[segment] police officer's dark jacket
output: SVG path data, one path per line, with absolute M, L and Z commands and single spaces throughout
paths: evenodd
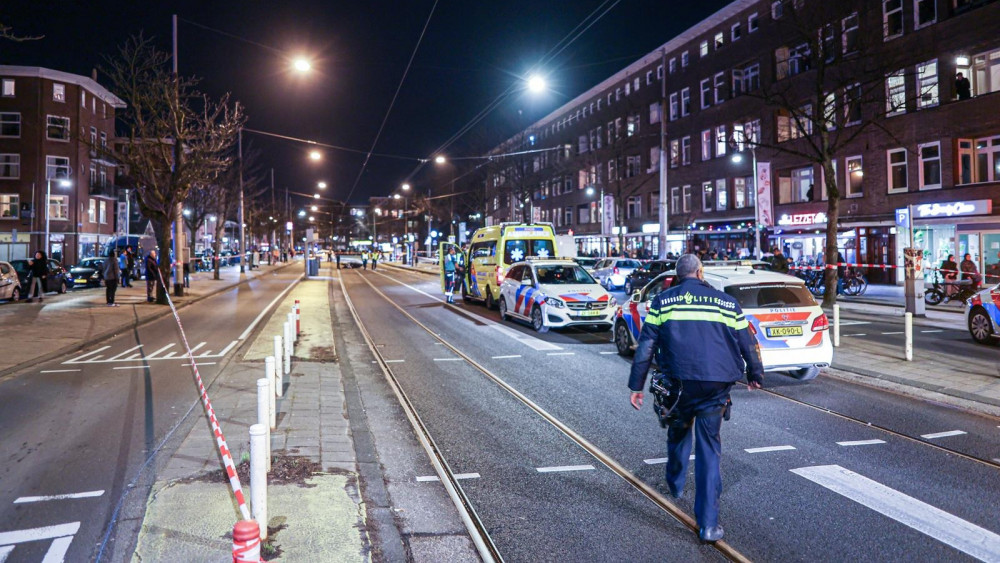
M 642 392 L 654 350 L 660 370 L 678 379 L 729 383 L 737 381 L 746 373 L 750 381 L 762 381 L 763 370 L 758 344 L 736 299 L 695 278 L 685 278 L 677 285 L 659 293 L 652 301 L 641 332 L 630 375 L 629 389 Z

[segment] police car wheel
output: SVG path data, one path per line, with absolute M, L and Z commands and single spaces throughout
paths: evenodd
M 981 308 L 977 308 L 970 313 L 969 317 L 968 326 L 970 334 L 977 343 L 983 344 L 992 343 L 994 340 L 992 323 L 987 313 Z
M 548 332 L 549 327 L 544 325 L 541 308 L 536 305 L 532 311 L 531 316 L 532 326 L 537 332 L 542 333 Z
M 499 313 L 500 319 L 503 321 L 508 319 L 507 311 L 507 307 L 506 300 L 501 296 L 498 303 Z
M 630 355 L 632 353 L 631 346 L 631 341 L 628 328 L 624 322 L 620 322 L 615 325 L 614 334 L 614 340 L 619 355 L 624 356 Z
M 819 367 L 811 366 L 812 367 L 801 368 L 796 370 L 791 373 L 797 380 L 804 381 L 811 380 L 817 377 L 820 371 Z

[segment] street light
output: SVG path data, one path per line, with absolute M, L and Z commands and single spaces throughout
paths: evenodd
M 402 183 L 401 189 L 405 191 L 409 191 L 411 187 L 409 183 L 404 183 L 403 185 Z
M 761 230 L 761 219 L 760 208 L 758 200 L 757 177 L 757 160 L 755 148 L 755 143 L 749 142 L 743 144 L 749 148 L 752 158 L 751 169 L 754 208 L 755 216 L 754 233 L 755 255 L 757 259 L 761 259 L 762 253 L 760 234 Z M 732 162 L 737 163 L 741 163 L 743 158 L 741 152 L 735 152 L 731 158 Z
M 546 90 L 547 85 L 545 79 L 539 75 L 534 75 L 529 78 L 527 83 L 529 91 L 536 93 L 540 93 Z
M 45 250 L 47 255 L 51 255 L 50 236 L 50 226 L 51 190 L 52 178 L 47 178 L 46 201 L 46 212 L 45 235 Z M 72 182 L 66 178 L 62 178 L 58 180 L 58 187 L 68 187 L 72 186 Z
M 324 181 L 320 181 L 319 183 L 318 181 L 317 187 L 320 189 L 326 189 L 327 187 L 327 183 Z
M 442 164 L 446 163 L 446 159 L 443 155 L 439 155 L 435 157 L 434 162 L 437 164 Z
M 315 194 L 314 195 L 314 199 L 320 199 L 320 195 L 317 193 Z
M 393 194 L 393 199 L 395 199 L 397 200 L 401 198 L 401 196 L 397 193 L 395 194 Z
M 314 212 L 318 210 L 318 206 L 314 205 L 312 206 L 311 207 L 311 211 L 315 211 Z
M 322 155 L 319 151 L 315 150 L 313 150 L 309 152 L 309 159 L 314 161 L 318 161 L 322 159 Z
M 292 65 L 295 70 L 301 73 L 309 72 L 312 67 L 310 62 L 306 59 L 302 57 L 294 59 Z

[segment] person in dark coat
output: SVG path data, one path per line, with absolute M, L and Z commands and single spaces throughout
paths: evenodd
M 160 275 L 158 268 L 157 253 L 155 249 L 150 251 L 145 260 L 146 280 L 147 298 L 147 302 L 155 302 L 155 287 Z
M 29 271 L 30 275 L 29 286 L 27 293 L 28 297 L 28 302 L 33 302 L 32 292 L 33 290 L 41 303 L 46 289 L 48 273 L 48 265 L 47 258 L 44 252 L 40 251 L 36 251 L 33 259 L 29 260 Z
M 968 78 L 964 77 L 963 73 L 960 72 L 956 74 L 955 87 L 957 96 L 959 100 L 971 99 L 971 84 Z
M 135 256 L 131 246 L 127 246 L 124 253 L 125 255 L 125 268 L 122 274 L 122 286 L 132 288 L 131 277 L 135 267 Z
M 773 255 L 771 261 L 773 272 L 784 274 L 789 274 L 789 266 L 787 257 L 783 253 L 781 247 L 775 247 L 773 250 Z
M 112 307 L 116 307 L 119 305 L 115 301 L 115 296 L 121 271 L 116 250 L 112 250 L 110 255 L 104 261 L 101 268 L 106 290 L 106 298 L 107 306 Z

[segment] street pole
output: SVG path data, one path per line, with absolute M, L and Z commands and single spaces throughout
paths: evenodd
M 240 251 L 241 255 L 240 264 L 240 273 L 246 272 L 245 265 L 247 261 L 247 252 L 245 235 L 244 196 L 243 162 L 242 155 L 242 127 L 240 127 L 238 133 L 239 172 L 239 217 Z
M 51 189 L 51 179 L 47 178 L 47 182 L 45 206 L 45 242 L 44 247 L 46 256 L 50 255 L 50 211 Z
M 755 147 L 751 145 L 752 163 L 753 185 L 755 216 L 754 234 L 755 232 L 755 255 L 758 260 L 762 258 L 761 239 L 761 221 L 760 208 L 758 204 L 758 191 L 757 186 L 758 182 L 757 161 Z
M 275 214 L 277 212 L 275 204 L 274 181 L 274 170 L 275 169 L 271 168 L 271 173 L 270 177 L 271 181 L 271 187 L 272 205 L 271 212 Z M 274 222 L 272 219 L 272 225 L 270 241 L 269 248 L 269 255 L 273 253 L 276 241 L 276 235 L 274 226 Z
M 659 213 L 658 258 L 662 260 L 666 258 L 667 237 L 669 232 L 668 193 L 668 180 L 666 148 L 666 114 L 667 110 L 666 83 L 667 68 L 666 63 L 666 52 L 664 48 L 661 52 L 661 82 L 660 125 L 659 174 Z
M 184 247 L 183 240 L 184 236 L 183 215 L 183 202 L 176 202 L 174 208 L 175 217 L 174 222 L 173 252 L 174 278 L 174 295 L 179 297 L 184 295 L 183 276 L 183 253 Z M 179 81 L 178 60 L 178 20 L 175 13 L 172 17 L 172 56 L 174 87 L 174 97 L 179 99 L 178 85 Z M 173 166 L 175 171 L 182 154 L 179 140 L 175 138 L 173 147 L 174 159 Z

